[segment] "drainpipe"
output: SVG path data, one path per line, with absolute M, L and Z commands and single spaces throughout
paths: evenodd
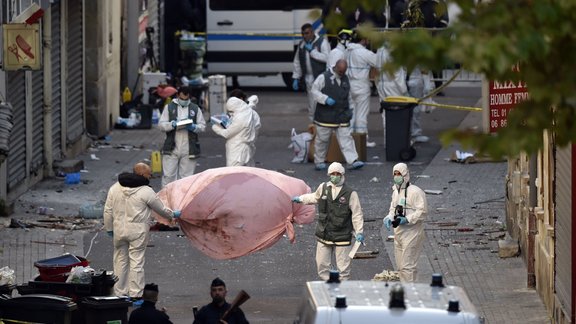
M 528 219 L 527 258 L 527 286 L 530 288 L 536 288 L 535 261 L 535 236 L 537 232 L 536 225 L 536 220 L 535 209 L 537 206 L 537 188 L 536 183 L 537 175 L 537 166 L 538 160 L 536 154 L 531 154 L 529 162 L 529 212 Z
M 570 238 L 572 241 L 570 243 L 572 247 L 572 277 L 573 279 L 576 272 L 576 239 L 573 234 L 576 233 L 576 191 L 573 189 L 576 188 L 576 162 L 573 161 L 576 156 L 576 144 L 572 144 L 572 161 L 571 165 L 572 181 L 572 225 L 572 234 Z M 571 311 L 570 316 L 570 323 L 574 323 L 576 310 L 574 304 L 576 301 L 576 280 L 572 280 L 572 289 L 570 290 L 571 294 L 571 303 L 572 307 L 570 307 Z
M 51 28 L 51 11 L 49 8 L 45 13 L 43 21 L 43 63 L 43 73 L 44 77 L 43 88 L 44 96 L 43 109 L 44 139 L 43 146 L 45 158 L 44 176 L 49 177 L 53 176 L 53 159 L 52 121 L 52 95 L 51 50 L 51 38 L 52 33 Z
M 139 2 L 137 1 L 130 0 L 126 2 L 127 8 L 126 31 L 126 37 L 124 38 L 126 41 L 126 80 L 127 84 L 122 86 L 123 89 L 127 85 L 130 89 L 133 97 L 135 96 L 138 88 L 136 84 L 138 80 L 139 72 L 139 45 L 138 41 L 139 35 Z

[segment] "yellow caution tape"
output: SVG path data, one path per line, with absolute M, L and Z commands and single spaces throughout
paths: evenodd
M 404 96 L 389 96 L 384 99 L 385 102 L 398 103 L 409 103 L 418 104 L 418 102 L 417 98 Z
M 418 102 L 423 105 L 425 105 L 443 108 L 454 109 L 458 110 L 477 111 L 481 111 L 484 109 L 477 107 L 460 106 L 456 105 L 442 104 L 437 103 L 421 102 L 422 101 Z
M 0 324 L 4 324 L 5 322 L 3 321 L 9 321 L 6 323 L 10 323 L 27 324 L 34 324 L 35 322 L 22 321 L 5 318 L 7 319 L 4 319 L 0 318 Z
M 420 99 L 412 97 L 400 96 L 391 96 L 384 98 L 384 102 L 395 103 L 406 103 L 419 104 L 437 107 L 444 108 L 454 109 L 459 110 L 478 111 L 482 111 L 482 108 L 476 107 L 461 106 L 455 105 L 424 102 Z

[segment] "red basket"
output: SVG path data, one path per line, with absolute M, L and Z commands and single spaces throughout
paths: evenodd
M 76 266 L 82 266 L 86 267 L 89 265 L 89 261 L 83 257 L 67 254 L 54 258 L 42 260 L 35 262 L 33 266 L 37 267 L 42 281 L 55 282 L 65 282 L 72 268 Z

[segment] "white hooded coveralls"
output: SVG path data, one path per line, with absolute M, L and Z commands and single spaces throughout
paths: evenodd
M 230 116 L 230 122 L 227 128 L 223 128 L 220 124 L 212 124 L 212 131 L 226 139 L 226 166 L 246 166 L 255 167 L 254 155 L 256 148 L 254 144 L 261 126 L 259 114 L 250 107 L 254 104 L 249 105 L 241 99 L 234 97 L 230 97 L 226 104 L 226 109 Z M 257 96 L 251 96 L 248 100 L 257 101 Z
M 351 265 L 351 259 L 349 255 L 352 245 L 341 245 L 329 244 L 318 241 L 316 251 L 316 260 L 318 275 L 323 281 L 328 280 L 330 270 L 333 268 L 332 263 L 332 256 L 335 255 L 336 266 L 340 274 L 340 280 L 346 280 L 350 279 Z M 349 207 L 352 213 L 352 224 L 354 231 L 353 238 L 357 234 L 363 234 L 363 214 L 358 195 L 356 191 L 353 191 L 350 196 Z M 342 176 L 341 182 L 335 185 L 329 181 L 325 183 L 331 190 L 332 196 L 335 200 L 340 192 L 345 181 L 345 169 L 340 163 L 334 162 L 329 167 L 327 173 L 329 175 L 333 172 L 339 172 Z M 321 183 L 315 192 L 299 196 L 303 204 L 317 204 L 321 199 L 325 199 L 323 192 L 324 183 Z
M 336 47 L 332 49 L 329 53 L 328 58 L 327 70 L 329 70 L 333 68 L 336 64 L 338 60 L 343 59 L 347 60 L 346 59 L 347 52 L 346 48 L 343 44 L 339 43 L 338 43 Z
M 162 188 L 174 181 L 194 174 L 196 165 L 196 159 L 189 156 L 188 131 L 185 127 L 176 131 L 175 138 L 175 146 L 173 150 L 170 154 L 163 154 L 162 159 L 162 168 L 163 172 L 162 183 Z M 169 120 L 168 105 L 166 105 L 163 110 L 157 127 L 164 132 L 168 132 L 173 130 L 171 120 Z M 197 109 L 196 126 L 195 133 L 200 133 L 205 131 L 206 124 L 201 109 Z M 178 104 L 178 99 L 171 100 L 177 105 L 177 111 L 178 121 L 190 119 L 189 114 L 188 107 L 183 107 Z
M 347 74 L 349 78 L 351 88 L 350 93 L 354 106 L 354 114 L 351 122 L 352 132 L 368 134 L 368 124 L 367 120 L 370 109 L 369 104 L 370 100 L 371 88 L 369 76 L 371 68 L 377 68 L 376 61 L 376 54 L 365 48 L 362 44 L 356 43 L 350 43 L 347 48 L 347 57 L 348 65 Z
M 384 101 L 385 97 L 396 96 L 408 96 L 408 91 L 406 81 L 406 71 L 403 67 L 398 69 L 392 74 L 382 70 L 383 65 L 392 60 L 388 49 L 384 45 L 378 49 L 376 54 L 377 58 L 377 65 L 380 69 L 378 78 L 376 80 L 376 85 L 380 101 Z M 386 143 L 386 123 L 385 116 L 386 112 L 382 110 L 381 116 L 382 116 L 384 135 L 384 143 Z
M 408 78 L 407 84 L 409 95 L 412 97 L 419 99 L 423 97 L 433 91 L 435 87 L 432 78 L 432 72 L 423 71 L 420 67 L 416 66 L 410 74 Z M 414 137 L 422 135 L 422 129 L 420 121 L 421 114 L 423 109 L 423 105 L 418 105 L 413 109 L 413 113 L 411 121 L 411 136 Z
M 174 212 L 163 204 L 151 187 L 143 186 L 133 188 L 121 186 L 117 181 L 109 190 L 104 209 L 104 226 L 107 231 L 113 231 L 113 244 L 114 248 L 113 261 L 114 273 L 119 277 L 114 286 L 115 296 L 141 297 L 145 284 L 144 270 L 145 258 L 145 251 L 149 238 L 149 232 L 150 224 L 153 220 L 151 212 L 153 210 L 161 216 L 171 220 Z
M 393 171 L 400 171 L 404 181 L 400 186 L 394 185 L 389 212 L 385 218 L 394 219 L 395 210 L 397 205 L 403 205 L 404 209 L 404 214 L 408 221 L 408 224 L 400 225 L 394 229 L 394 247 L 396 266 L 401 282 L 415 282 L 417 278 L 417 266 L 419 257 L 422 250 L 425 237 L 424 230 L 424 222 L 428 211 L 426 195 L 424 191 L 415 185 L 410 183 L 406 191 L 406 186 L 409 182 L 410 178 L 408 167 L 405 163 L 398 163 L 393 167 Z

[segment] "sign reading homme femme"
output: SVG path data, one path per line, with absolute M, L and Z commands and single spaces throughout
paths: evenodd
M 497 132 L 499 128 L 507 127 L 507 117 L 510 110 L 519 103 L 529 98 L 528 89 L 525 82 L 507 82 L 489 81 L 488 97 L 489 131 L 490 133 Z

